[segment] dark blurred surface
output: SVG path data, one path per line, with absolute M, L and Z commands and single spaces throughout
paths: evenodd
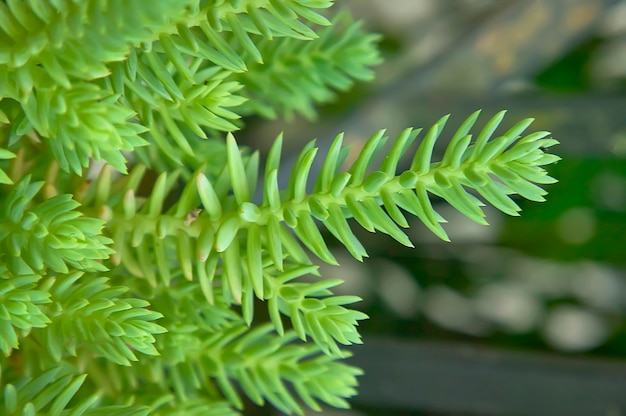
M 483 123 L 498 110 L 508 109 L 503 130 L 525 117 L 535 117 L 534 130 L 549 130 L 562 143 L 554 151 L 564 159 L 549 170 L 560 182 L 549 187 L 548 201 L 540 204 L 521 201 L 522 217 L 509 218 L 494 210 L 487 210 L 490 227 L 475 225 L 445 205 L 436 206 L 450 223 L 446 225 L 453 243 L 441 243 L 416 221 L 409 232 L 416 249 L 404 249 L 385 236 L 364 234 L 371 257 L 363 264 L 356 262 L 339 246 L 336 251 L 342 268 L 323 267 L 322 274 L 345 279 L 344 292 L 364 297 L 361 307 L 372 318 L 362 325 L 366 345 L 355 348 L 353 362 L 365 369 L 360 396 L 354 400 L 355 411 L 326 411 L 330 415 L 626 415 L 626 245 L 626 61 L 626 0 L 553 0 L 549 1 L 499 0 L 372 0 L 341 2 L 367 21 L 371 29 L 385 35 L 381 44 L 387 62 L 378 69 L 378 81 L 341 95 L 337 103 L 322 107 L 318 121 L 295 120 L 289 123 L 254 122 L 249 138 L 257 148 L 265 149 L 279 131 L 285 131 L 286 149 L 295 155 L 305 142 L 317 137 L 321 149 L 341 130 L 356 148 L 376 130 L 387 127 L 392 137 L 406 127 L 428 127 L 445 114 L 452 113 L 449 134 L 474 110 L 483 108 Z
M 577 416 L 596 415 L 619 415 L 626 406 L 626 398 L 623 393 L 626 389 L 626 363 L 615 361 L 584 360 L 485 348 L 424 342 L 416 343 L 370 338 L 366 347 L 356 347 L 353 363 L 381 374 L 393 373 L 394 377 L 368 377 L 361 387 L 358 403 L 377 409 L 382 416 L 402 408 L 425 409 L 431 408 L 445 410 L 454 414 L 559 415 Z

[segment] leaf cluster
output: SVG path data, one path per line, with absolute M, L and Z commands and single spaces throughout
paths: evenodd
M 315 104 L 333 99 L 335 93 L 372 78 L 372 67 L 380 61 L 375 37 L 344 12 L 327 19 L 328 0 L 196 0 L 147 2 L 136 0 L 0 1 L 0 352 L 0 413 L 10 415 L 234 415 L 243 409 L 244 396 L 257 405 L 269 403 L 286 414 L 304 414 L 304 408 L 347 407 L 356 390 L 360 370 L 340 361 L 350 354 L 344 347 L 362 342 L 357 324 L 368 316 L 353 307 L 361 299 L 333 293 L 342 280 L 318 275 L 318 262 L 337 264 L 323 228 L 361 262 L 368 253 L 353 228 L 385 233 L 406 246 L 413 245 L 404 231 L 415 217 L 442 239 L 449 239 L 431 199 L 440 197 L 474 222 L 487 223 L 482 208 L 487 202 L 508 215 L 519 214 L 514 195 L 543 202 L 543 185 L 554 182 L 544 168 L 559 159 L 545 150 L 558 143 L 546 132 L 524 133 L 532 120 L 524 120 L 500 135 L 495 132 L 505 113 L 498 113 L 475 133 L 476 111 L 453 134 L 440 161 L 433 158 L 435 143 L 442 134 L 448 117 L 441 118 L 419 141 L 420 130 L 407 129 L 390 141 L 382 130 L 372 136 L 351 164 L 340 134 L 322 159 L 314 141 L 303 146 L 284 190 L 279 184 L 283 138 L 278 136 L 266 159 L 238 143 L 232 133 L 243 126 L 242 116 L 315 116 Z

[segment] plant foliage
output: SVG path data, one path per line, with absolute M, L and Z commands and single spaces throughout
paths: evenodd
M 506 214 L 517 215 L 520 210 L 512 195 L 543 202 L 543 185 L 554 182 L 543 167 L 560 159 L 544 151 L 557 143 L 547 132 L 524 133 L 532 120 L 523 120 L 502 134 L 494 134 L 505 112 L 494 115 L 481 130 L 473 131 L 480 112 L 473 113 L 453 134 L 440 161 L 432 160 L 436 141 L 442 134 L 448 117 L 442 118 L 419 139 L 420 130 L 407 129 L 390 141 L 382 130 L 372 136 L 352 163 L 346 166 L 348 151 L 338 134 L 314 175 L 318 150 L 314 140 L 303 147 L 284 189 L 278 183 L 283 137 L 277 137 L 261 169 L 260 154 L 239 145 L 232 133 L 241 127 L 243 115 L 314 117 L 315 104 L 331 100 L 336 92 L 373 77 L 371 68 L 379 62 L 375 35 L 368 34 L 345 12 L 329 20 L 322 11 L 333 4 L 325 0 L 166 0 L 157 2 L 108 0 L 0 1 L 0 352 L 0 412 L 4 415 L 235 415 L 244 408 L 244 396 L 258 406 L 268 402 L 286 414 L 303 414 L 305 406 L 318 411 L 325 405 L 344 407 L 356 393 L 358 369 L 340 362 L 350 354 L 343 347 L 362 342 L 357 324 L 367 316 L 351 306 L 361 299 L 332 293 L 341 280 L 319 276 L 317 263 L 338 264 L 321 229 L 333 235 L 360 262 L 368 255 L 353 227 L 384 233 L 409 247 L 407 214 L 418 219 L 443 240 L 449 240 L 430 197 L 438 196 L 471 220 L 487 224 L 481 207 L 487 202 Z M 253 199 L 259 188 L 263 199 Z

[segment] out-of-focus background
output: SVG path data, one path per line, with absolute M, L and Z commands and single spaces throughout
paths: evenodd
M 472 111 L 483 108 L 483 123 L 498 110 L 508 109 L 503 129 L 529 116 L 536 119 L 533 130 L 549 130 L 562 144 L 553 150 L 564 159 L 548 169 L 561 182 L 550 186 L 546 204 L 521 202 L 522 216 L 511 218 L 487 208 L 489 227 L 474 224 L 443 203 L 435 206 L 449 221 L 446 228 L 453 242 L 444 244 L 416 221 L 408 232 L 417 248 L 408 250 L 384 235 L 363 235 L 371 258 L 360 264 L 339 246 L 335 253 L 342 267 L 326 267 L 321 273 L 345 279 L 344 291 L 364 298 L 359 307 L 372 318 L 361 325 L 366 345 L 355 348 L 352 362 L 364 368 L 360 396 L 353 401 L 354 410 L 323 412 L 329 415 L 626 415 L 626 98 L 626 0 L 347 0 L 339 3 L 367 21 L 366 27 L 383 35 L 381 46 L 386 62 L 377 69 L 377 81 L 340 95 L 336 103 L 323 107 L 316 122 L 299 119 L 286 123 L 254 122 L 253 136 L 271 138 L 284 129 L 288 147 L 295 153 L 305 142 L 317 136 L 321 145 L 342 130 L 355 148 L 379 128 L 387 128 L 391 137 L 406 127 L 429 127 L 443 115 L 452 113 L 447 132 L 452 132 Z

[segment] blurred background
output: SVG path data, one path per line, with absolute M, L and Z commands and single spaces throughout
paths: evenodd
M 452 243 L 441 242 L 417 221 L 408 232 L 416 248 L 406 249 L 384 235 L 361 233 L 371 257 L 361 264 L 340 247 L 335 250 L 342 267 L 325 267 L 321 274 L 346 280 L 343 291 L 363 297 L 359 308 L 371 316 L 362 326 L 365 344 L 354 349 L 353 363 L 365 369 L 360 392 L 350 411 L 326 410 L 327 415 L 626 415 L 626 117 L 626 0 L 344 0 L 339 4 L 365 20 L 368 28 L 383 35 L 381 45 L 386 62 L 377 69 L 377 81 L 339 95 L 337 102 L 322 108 L 316 121 L 296 119 L 286 123 L 254 121 L 247 133 L 257 148 L 267 146 L 279 131 L 285 131 L 287 149 L 295 154 L 304 142 L 316 137 L 322 147 L 341 130 L 356 148 L 378 129 L 387 128 L 391 138 L 406 127 L 429 127 L 445 114 L 452 113 L 446 132 L 452 133 L 471 112 L 483 108 L 482 123 L 503 108 L 509 110 L 501 131 L 529 116 L 537 119 L 530 129 L 551 131 L 562 144 L 553 150 L 564 159 L 548 169 L 560 182 L 550 186 L 546 204 L 519 202 L 523 209 L 521 217 L 509 217 L 487 208 L 489 227 L 477 226 L 443 203 L 435 206 L 446 219 Z

